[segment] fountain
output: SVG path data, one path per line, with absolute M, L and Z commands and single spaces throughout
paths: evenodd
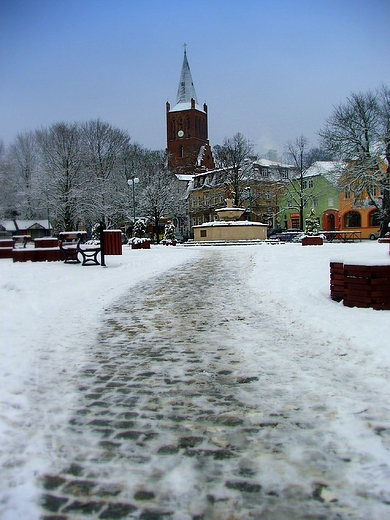
M 267 225 L 257 222 L 239 220 L 246 208 L 233 207 L 234 193 L 229 185 L 226 187 L 225 196 L 226 207 L 215 210 L 219 220 L 212 222 L 207 222 L 197 226 L 193 226 L 195 242 L 221 242 L 254 241 L 265 240 L 267 237 Z

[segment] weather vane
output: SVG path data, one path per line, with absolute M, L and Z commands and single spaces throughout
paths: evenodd
M 186 49 L 187 45 L 185 42 L 183 45 L 184 48 L 184 52 L 186 52 Z

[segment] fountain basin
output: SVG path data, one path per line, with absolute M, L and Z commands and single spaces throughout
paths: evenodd
M 194 241 L 230 241 L 265 240 L 267 237 L 267 225 L 258 222 L 246 221 L 233 221 L 219 220 L 221 221 L 209 222 L 199 225 L 193 227 L 194 235 Z

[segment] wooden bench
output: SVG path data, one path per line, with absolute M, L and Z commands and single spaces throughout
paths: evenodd
M 60 250 L 63 256 L 65 263 L 80 263 L 80 260 L 78 258 L 79 248 L 78 250 L 79 245 L 86 237 L 86 232 L 78 231 L 73 231 L 69 232 L 60 232 L 59 236 L 60 242 Z
M 100 244 L 96 245 L 82 244 L 80 240 L 77 245 L 77 250 L 81 255 L 83 259 L 82 265 L 101 265 L 96 256 L 101 252 L 101 248 Z
M 31 241 L 31 236 L 29 235 L 14 235 L 13 238 L 14 243 L 14 247 L 15 249 L 19 247 L 27 248 L 26 247 L 27 243 Z

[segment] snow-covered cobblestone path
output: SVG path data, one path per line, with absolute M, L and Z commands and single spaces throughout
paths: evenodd
M 38 478 L 42 489 L 42 518 L 56 520 L 87 518 L 105 519 L 126 518 L 153 520 L 318 519 L 386 518 L 390 511 L 389 498 L 380 484 L 389 480 L 390 470 L 386 463 L 381 463 L 379 445 L 390 446 L 390 431 L 382 424 L 389 424 L 390 411 L 386 417 L 380 404 L 375 405 L 378 395 L 360 380 L 359 366 L 354 373 L 343 368 L 346 344 L 330 345 L 327 338 L 313 337 L 309 325 L 287 327 L 285 321 L 268 321 L 266 300 L 259 304 L 262 295 L 254 295 L 247 283 L 247 274 L 251 268 L 251 257 L 216 249 L 205 252 L 202 259 L 137 287 L 108 310 L 96 344 L 90 346 L 90 361 L 80 375 L 79 402 L 69 424 L 53 437 L 52 469 Z M 354 423 L 361 432 L 361 422 L 370 422 L 377 427 L 378 446 L 367 446 L 367 438 L 349 438 Z M 338 406 L 350 406 L 349 426 L 343 431 L 344 414 L 338 417 Z

